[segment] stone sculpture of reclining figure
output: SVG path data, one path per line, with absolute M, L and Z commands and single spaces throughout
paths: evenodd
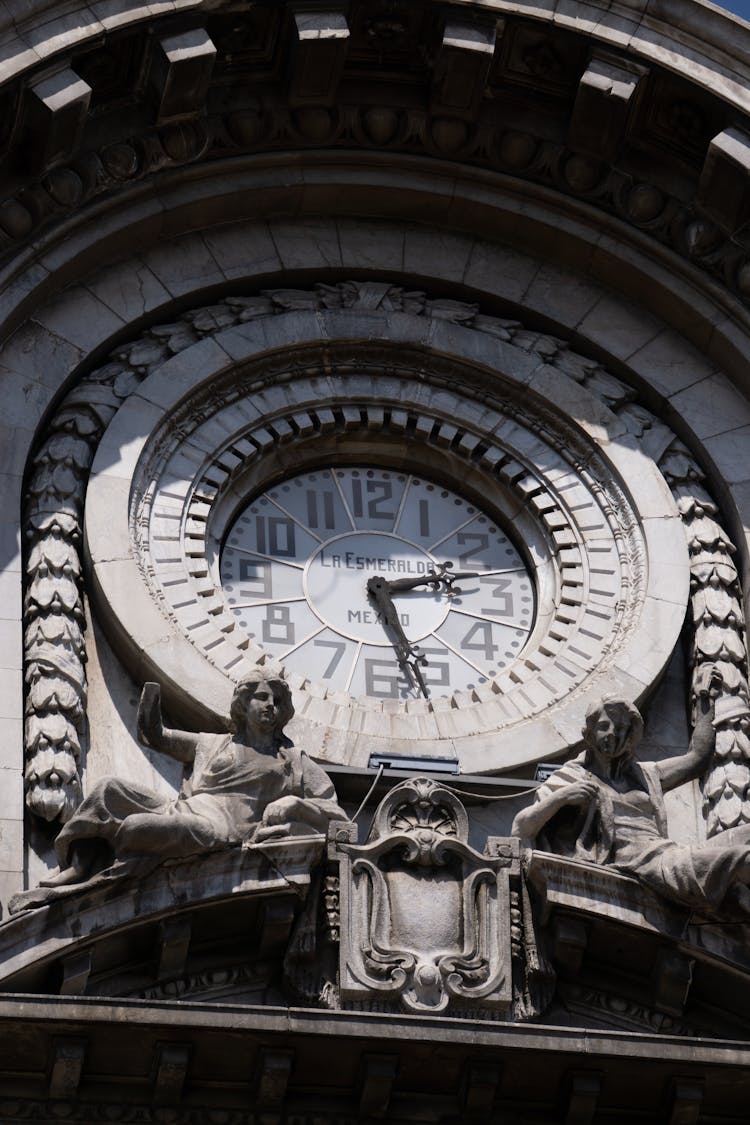
M 708 693 L 699 698 L 699 715 L 688 753 L 657 763 L 638 763 L 635 754 L 643 732 L 643 721 L 637 709 L 625 700 L 606 698 L 588 709 L 583 734 L 586 749 L 582 754 L 558 768 L 536 792 L 534 804 L 516 815 L 512 831 L 528 845 L 570 858 L 609 865 L 642 881 L 662 896 L 684 906 L 712 914 L 728 907 L 750 917 L 750 826 L 728 846 L 682 845 L 668 839 L 663 793 L 699 776 L 705 770 L 714 748 L 713 704 Z
M 329 820 L 346 820 L 326 772 L 283 737 L 283 729 L 293 715 L 290 689 L 282 678 L 259 669 L 236 684 L 230 712 L 235 731 L 231 734 L 195 733 L 163 727 L 158 684 L 145 684 L 138 712 L 138 737 L 154 748 L 184 763 L 189 773 L 176 800 L 123 780 L 107 777 L 96 784 L 58 835 L 55 846 L 60 868 L 41 883 L 49 888 L 83 882 L 115 861 L 147 856 L 159 859 L 178 858 L 251 841 L 256 842 L 286 835 L 326 831 Z

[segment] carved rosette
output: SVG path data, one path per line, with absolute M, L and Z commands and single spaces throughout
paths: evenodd
M 332 830 L 329 856 L 340 865 L 341 901 L 340 989 L 342 1001 L 391 1000 L 413 1013 L 437 1013 L 457 1004 L 506 1011 L 513 1001 L 510 877 L 520 877 L 518 841 L 489 839 L 484 856 L 469 847 L 467 814 L 458 798 L 446 788 L 427 778 L 415 778 L 397 785 L 379 805 L 366 843 L 360 846 L 352 839 L 356 828 Z
M 750 821 L 750 739 L 748 735 L 750 724 L 745 626 L 738 573 L 733 558 L 736 549 L 721 524 L 717 506 L 704 487 L 704 475 L 686 449 L 674 441 L 661 460 L 661 467 L 672 488 L 685 526 L 691 565 L 692 665 L 692 699 L 694 704 L 699 692 L 707 689 L 715 672 L 721 677 L 722 687 L 716 702 L 716 746 L 713 764 L 702 782 L 708 835 L 712 836 Z

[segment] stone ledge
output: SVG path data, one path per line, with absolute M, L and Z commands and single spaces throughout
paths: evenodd
M 528 855 L 525 869 L 528 878 L 541 897 L 543 920 L 547 922 L 555 910 L 561 910 L 592 920 L 605 919 L 633 928 L 663 945 L 674 942 L 685 955 L 728 967 L 745 974 L 750 972 L 750 924 L 740 924 L 731 918 L 726 924 L 699 916 L 688 908 L 673 904 L 661 898 L 635 879 L 611 869 L 532 850 Z
M 79 948 L 133 927 L 236 898 L 292 896 L 304 900 L 310 881 L 310 872 L 322 856 L 325 840 L 319 834 L 292 838 L 228 850 L 161 865 L 119 876 L 119 864 L 83 884 L 58 889 L 40 888 L 16 895 L 10 904 L 19 912 L 0 926 L 0 985 L 24 969 L 76 952 Z

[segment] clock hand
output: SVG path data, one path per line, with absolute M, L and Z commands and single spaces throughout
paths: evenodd
M 436 592 L 441 586 L 446 593 L 453 594 L 461 593 L 460 589 L 454 588 L 454 583 L 461 579 L 470 579 L 479 577 L 478 572 L 452 572 L 452 563 L 448 562 L 443 564 L 438 564 L 437 568 L 427 572 L 416 579 L 398 579 L 391 581 L 385 581 L 386 588 L 391 592 L 411 590 L 423 585 L 430 585 Z
M 385 625 L 389 627 L 395 636 L 394 647 L 398 662 L 403 671 L 408 670 L 425 698 L 429 698 L 428 690 L 419 664 L 425 665 L 427 661 L 418 648 L 410 643 L 404 632 L 390 594 L 389 583 L 381 576 L 372 576 L 367 583 L 367 593 L 376 606 Z

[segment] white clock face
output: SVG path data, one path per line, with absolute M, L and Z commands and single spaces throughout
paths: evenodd
M 351 695 L 393 700 L 445 696 L 489 680 L 517 658 L 532 628 L 535 608 L 533 584 L 518 551 L 495 521 L 462 497 L 425 478 L 379 468 L 355 466 L 305 472 L 284 481 L 257 497 L 234 521 L 220 559 L 221 584 L 230 607 L 245 633 L 288 669 Z M 376 577 L 383 579 L 399 624 L 394 625 L 368 592 L 367 582 Z M 457 581 L 452 589 L 419 581 L 442 566 L 477 575 Z M 425 658 L 417 675 L 398 649 L 404 640 Z

